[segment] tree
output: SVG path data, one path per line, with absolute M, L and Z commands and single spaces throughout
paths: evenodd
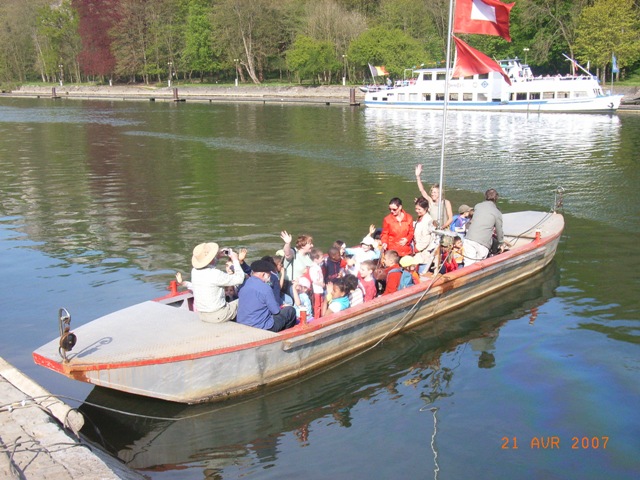
M 120 19 L 118 10 L 119 0 L 72 0 L 72 5 L 78 13 L 79 22 L 78 29 L 82 45 L 82 49 L 78 57 L 81 71 L 88 76 L 111 77 L 114 73 L 116 62 L 111 50 L 112 38 L 108 33 Z
M 185 67 L 189 72 L 196 71 L 200 72 L 202 78 L 205 72 L 212 72 L 215 68 L 219 68 L 219 63 L 215 61 L 216 55 L 213 49 L 212 39 L 213 35 L 213 31 L 211 23 L 209 19 L 209 11 L 206 5 L 207 2 L 202 0 L 190 0 L 186 19 L 185 44 L 182 54 L 182 59 Z
M 0 4 L 0 43 L 2 47 L 0 51 L 0 71 L 3 81 L 16 81 L 23 82 L 34 75 L 33 66 L 37 64 L 36 50 L 34 43 L 37 27 L 37 12 L 39 7 L 50 4 L 47 0 L 31 0 L 27 3 L 23 0 L 3 0 Z
M 366 31 L 352 43 L 349 52 L 349 58 L 351 62 L 359 65 L 364 68 L 369 63 L 376 65 L 384 65 L 391 76 L 402 77 L 406 67 L 427 63 L 432 59 L 429 59 L 423 45 L 400 30 L 390 30 L 380 27 L 376 27 Z
M 330 72 L 340 68 L 340 64 L 336 59 L 333 44 L 327 41 L 319 41 L 303 35 L 300 35 L 293 44 L 292 48 L 287 51 L 286 57 L 289 68 L 297 73 L 300 81 L 304 78 L 321 78 L 326 82 L 330 81 Z
M 287 26 L 289 3 L 277 0 L 221 0 L 214 7 L 214 29 L 216 33 L 216 46 L 229 53 L 229 60 L 236 58 L 240 59 L 240 63 L 254 83 L 259 84 L 264 78 L 264 71 L 268 67 L 269 59 L 278 58 L 286 49 L 290 35 Z
M 514 12 L 519 20 L 516 24 L 516 28 L 521 28 L 528 38 L 527 43 L 519 43 L 524 47 L 530 48 L 529 56 L 534 62 L 546 63 L 554 59 L 550 56 L 556 52 L 560 62 L 564 63 L 564 58 L 559 54 L 568 50 L 570 58 L 574 58 L 574 45 L 576 37 L 576 27 L 582 11 L 592 0 L 523 0 L 514 6 Z
M 596 0 L 593 6 L 585 8 L 581 14 L 576 32 L 577 36 L 575 46 L 577 53 L 577 58 L 584 63 L 589 61 L 602 69 L 601 78 L 605 82 L 607 66 L 611 63 L 613 54 L 615 54 L 620 68 L 630 65 L 640 59 L 640 15 L 635 7 L 633 0 Z

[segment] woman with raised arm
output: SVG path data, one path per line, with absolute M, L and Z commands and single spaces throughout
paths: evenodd
M 418 164 L 415 168 L 416 181 L 420 192 L 423 197 L 426 198 L 430 205 L 429 212 L 432 219 L 436 221 L 438 228 L 444 229 L 448 228 L 453 220 L 452 208 L 450 202 L 444 198 L 444 191 L 442 196 L 442 200 L 440 204 L 440 208 L 438 208 L 438 204 L 440 193 L 440 184 L 434 184 L 430 189 L 429 193 L 427 193 L 421 180 L 422 165 Z

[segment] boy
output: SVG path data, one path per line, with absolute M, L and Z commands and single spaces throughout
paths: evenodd
M 364 288 L 364 302 L 370 301 L 375 298 L 377 294 L 377 290 L 375 278 L 373 277 L 373 273 L 375 269 L 375 262 L 372 260 L 366 260 L 361 262 L 359 268 L 358 277 L 361 283 Z
M 398 263 L 400 258 L 399 254 L 394 250 L 387 250 L 383 256 L 386 274 L 386 285 L 383 294 L 384 295 L 397 292 L 402 274 L 402 269 Z
M 401 284 L 399 287 L 404 288 L 408 286 L 420 283 L 420 277 L 417 271 L 418 260 L 412 256 L 406 256 L 401 258 L 399 263 L 403 270 L 410 273 L 411 279 L 411 283 L 407 282 L 406 281 L 407 285 L 402 284 L 402 279 Z
M 468 226 L 467 223 L 471 220 L 471 216 L 473 212 L 472 208 L 465 204 L 463 204 L 458 208 L 459 214 L 454 216 L 453 220 L 450 226 L 450 230 L 453 231 L 462 238 L 464 238 Z

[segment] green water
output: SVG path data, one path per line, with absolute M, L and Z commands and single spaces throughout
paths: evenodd
M 374 350 L 305 380 L 227 405 L 180 407 L 113 394 L 62 378 L 31 363 L 31 351 L 57 335 L 56 312 L 61 305 L 70 309 L 75 326 L 109 312 L 162 294 L 175 269 L 188 273 L 191 248 L 204 240 L 249 249 L 250 260 L 281 248 L 279 232 L 310 233 L 322 249 L 338 238 L 357 244 L 372 223 L 381 224 L 389 197 L 400 196 L 409 205 L 418 192 L 412 178 L 415 163 L 425 164 L 424 181 L 437 181 L 440 151 L 440 114 L 432 112 L 378 110 L 341 106 L 70 101 L 1 99 L 0 104 L 0 270 L 6 283 L 0 298 L 2 333 L 0 354 L 54 393 L 110 405 L 180 421 L 123 418 L 83 405 L 119 458 L 153 478 L 432 478 L 634 478 L 640 466 L 636 454 L 640 446 L 639 367 L 638 235 L 640 116 L 453 113 L 449 119 L 445 186 L 454 206 L 477 203 L 488 187 L 499 189 L 501 210 L 550 209 L 557 186 L 563 186 L 566 229 L 554 264 L 539 276 L 432 324 L 390 340 Z M 536 448 L 533 437 L 558 437 L 558 448 Z

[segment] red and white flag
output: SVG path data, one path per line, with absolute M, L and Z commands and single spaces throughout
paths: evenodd
M 511 41 L 509 30 L 510 22 L 509 18 L 511 9 L 515 3 L 505 4 L 498 0 L 456 0 L 456 4 L 454 16 L 454 33 L 461 33 L 480 34 L 502 36 L 506 41 Z
M 499 64 L 481 52 L 471 47 L 461 40 L 454 36 L 451 37 L 455 40 L 456 50 L 456 57 L 452 77 L 457 78 L 496 71 L 500 73 L 508 84 L 511 85 L 511 81 Z

